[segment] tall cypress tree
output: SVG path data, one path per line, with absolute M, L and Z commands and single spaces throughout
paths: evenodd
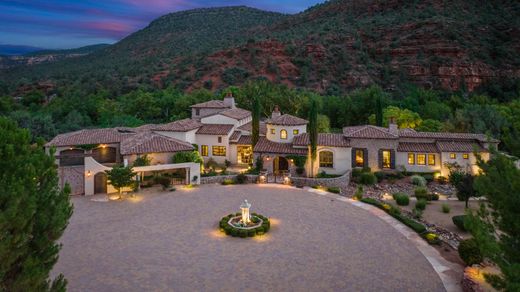
M 60 248 L 60 244 L 56 242 L 62 235 L 72 214 L 72 207 L 69 199 L 70 187 L 59 190 L 57 171 L 55 164 L 55 159 L 44 152 L 42 145 L 30 145 L 31 138 L 28 131 L 17 127 L 12 121 L 0 117 L 0 184 L 0 291 L 64 291 L 66 287 L 66 281 L 61 274 L 50 283 L 49 274 L 52 268 L 57 261 Z
M 318 107 L 316 99 L 312 99 L 309 114 L 309 120 L 308 129 L 310 142 L 311 164 L 311 175 L 314 176 L 314 163 L 316 159 L 317 155 L 318 132 Z
M 377 92 L 376 99 L 376 115 L 375 113 L 376 119 L 376 126 L 382 127 L 383 125 L 383 112 L 382 97 L 380 92 Z
M 252 123 L 252 147 L 254 148 L 257 143 L 259 139 L 260 131 L 260 124 L 261 106 L 258 95 L 253 98 L 253 102 Z

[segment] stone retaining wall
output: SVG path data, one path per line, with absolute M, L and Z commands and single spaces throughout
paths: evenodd
M 292 183 L 297 187 L 310 186 L 308 187 L 318 186 L 316 185 L 327 187 L 336 187 L 340 188 L 342 194 L 346 194 L 350 180 L 350 176 L 351 174 L 349 170 L 348 172 L 341 176 L 334 178 L 317 178 L 295 177 L 291 177 Z
M 201 177 L 200 180 L 200 184 L 221 184 L 224 180 L 228 179 L 235 180 L 235 179 L 237 175 L 218 175 L 220 176 Z M 246 175 L 248 183 L 256 183 L 258 176 L 259 175 Z

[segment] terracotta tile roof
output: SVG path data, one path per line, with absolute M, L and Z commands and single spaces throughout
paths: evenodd
M 438 149 L 442 152 L 472 152 L 475 150 L 479 152 L 486 152 L 489 150 L 484 149 L 478 142 L 474 141 L 475 142 L 467 141 L 437 141 L 436 144 Z
M 269 119 L 265 122 L 268 124 L 279 125 L 291 126 L 304 125 L 308 123 L 308 121 L 304 119 L 294 116 L 288 114 L 284 114 L 284 115 Z
M 135 131 L 131 131 L 131 128 L 109 128 L 105 129 L 85 129 L 73 132 L 61 134 L 54 137 L 51 141 L 46 144 L 46 146 L 73 146 L 80 145 L 97 144 L 101 144 L 118 143 L 130 136 L 135 135 Z
M 232 141 L 236 141 L 240 138 L 241 134 L 241 132 L 239 131 L 234 131 L 232 135 L 230 136 L 229 140 Z
M 232 118 L 237 120 L 241 120 L 251 116 L 251 112 L 247 110 L 239 108 L 234 108 L 232 109 L 226 110 L 219 113 L 218 114 L 224 115 L 224 116 Z
M 441 152 L 437 149 L 437 147 L 435 143 L 421 143 L 403 142 L 399 142 L 397 150 L 399 152 L 414 152 L 433 153 L 437 153 Z
M 388 128 L 379 127 L 371 125 L 364 125 L 360 126 L 347 127 L 343 128 L 343 133 L 346 137 L 353 138 L 381 139 L 397 139 L 398 137 L 397 135 L 390 133 Z
M 215 135 L 226 135 L 232 130 L 234 126 L 229 124 L 203 124 L 198 130 L 195 134 Z
M 488 138 L 485 134 L 463 133 L 437 132 L 419 132 L 412 129 L 403 129 L 399 131 L 399 136 L 409 138 L 423 138 L 442 139 L 446 139 L 469 140 L 477 140 L 483 142 L 488 142 Z M 496 139 L 490 138 L 489 141 L 492 142 L 500 142 Z
M 121 142 L 120 149 L 120 153 L 123 155 L 135 154 L 150 153 L 173 152 L 188 151 L 195 149 L 192 145 L 186 142 L 151 132 L 141 132 L 126 139 Z
M 252 136 L 250 135 L 242 135 L 237 142 L 233 143 L 235 144 L 242 145 L 252 145 Z
M 349 147 L 349 142 L 343 134 L 323 133 L 318 133 L 318 146 L 343 147 Z M 293 144 L 295 146 L 307 146 L 310 144 L 309 135 L 308 133 L 304 133 L 294 137 Z
M 260 137 L 258 142 L 254 148 L 254 152 L 263 153 L 283 154 L 287 154 L 306 155 L 307 153 L 307 148 L 294 148 L 291 143 L 279 143 L 270 141 L 264 137 Z
M 247 123 L 237 128 L 240 130 L 247 131 L 251 133 L 252 131 L 252 122 Z M 266 135 L 267 131 L 266 123 L 264 122 L 260 122 L 259 125 L 260 135 Z
M 190 106 L 193 108 L 227 108 L 229 107 L 225 105 L 223 101 L 219 100 L 211 100 L 209 101 L 197 104 Z
M 157 125 L 153 126 L 155 127 L 150 127 L 151 130 L 162 131 L 184 132 L 190 131 L 201 127 L 202 125 L 201 123 L 193 119 L 186 119 L 180 120 L 165 124 Z

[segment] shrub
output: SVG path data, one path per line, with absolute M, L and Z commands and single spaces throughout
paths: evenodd
M 357 168 L 353 168 L 355 169 L 352 169 L 352 177 L 355 178 L 359 177 L 363 172 L 362 169 Z
M 467 231 L 467 229 L 465 227 L 465 223 L 466 215 L 459 215 L 457 216 L 453 216 L 452 219 L 453 222 L 459 229 L 463 231 Z
M 423 174 L 422 176 L 425 180 L 427 182 L 431 182 L 435 179 L 434 178 L 433 174 Z
M 434 201 L 438 201 L 439 199 L 439 195 L 435 193 L 430 193 L 428 196 L 429 200 Z
M 354 199 L 357 200 L 362 200 L 364 191 L 362 186 L 358 186 L 356 191 L 354 195 L 353 196 Z
M 376 172 L 374 174 L 379 182 L 380 181 L 381 181 L 385 179 L 386 178 L 386 174 L 384 172 L 380 171 Z
M 430 244 L 440 244 L 441 242 L 441 241 L 438 235 L 434 233 L 428 232 L 429 233 L 424 233 L 423 238 Z
M 401 215 L 397 216 L 394 216 L 394 219 L 395 218 L 401 222 L 415 231 L 416 233 L 420 234 L 426 232 L 426 227 L 422 224 L 414 220 Z
M 443 203 L 441 207 L 442 212 L 445 213 L 450 213 L 451 208 L 447 203 Z
M 416 232 L 420 234 L 426 231 L 426 227 L 420 223 L 412 219 L 406 217 L 402 215 L 398 211 L 398 209 L 387 204 L 383 204 L 377 200 L 370 198 L 362 198 L 361 201 L 362 202 L 373 205 L 387 212 L 393 217 L 414 230 Z M 395 209 L 397 210 L 392 210 Z
M 340 194 L 341 192 L 340 188 L 338 187 L 329 187 L 327 188 L 328 192 L 329 192 L 337 194 Z
M 438 183 L 442 184 L 446 184 L 448 180 L 445 176 L 438 176 L 436 180 Z
M 414 190 L 414 194 L 415 196 L 418 200 L 423 199 L 427 200 L 428 198 L 428 192 L 426 188 L 424 187 L 418 187 Z
M 156 182 L 162 186 L 163 190 L 167 190 L 171 185 L 171 179 L 169 177 L 163 176 L 157 176 L 155 179 Z
M 244 238 L 246 238 L 248 235 L 248 230 L 241 229 L 237 232 L 239 233 L 239 237 Z
M 222 181 L 222 185 L 233 185 L 234 183 L 235 182 L 231 179 L 225 179 Z
M 363 173 L 360 175 L 360 179 L 359 182 L 364 185 L 373 185 L 377 183 L 377 179 L 375 175 L 371 173 L 365 172 L 367 173 Z
M 423 211 L 419 209 L 415 208 L 412 211 L 412 216 L 417 219 L 421 219 L 423 214 Z
M 423 176 L 417 175 L 413 175 L 411 178 L 412 184 L 416 185 L 417 186 L 422 187 L 426 186 L 426 180 Z
M 468 266 L 481 263 L 483 261 L 483 257 L 481 253 L 480 249 L 475 239 L 468 239 L 460 242 L 458 249 L 458 253 L 461 258 L 466 264 Z
M 247 176 L 244 174 L 238 174 L 235 179 L 236 183 L 239 184 L 243 184 L 247 182 Z
M 423 199 L 421 199 L 417 201 L 415 205 L 415 208 L 420 210 L 422 211 L 426 209 L 426 205 L 427 201 Z
M 396 193 L 395 195 L 394 193 L 394 198 L 397 204 L 397 205 L 402 206 L 408 206 L 409 204 L 409 199 L 408 195 L 401 193 Z

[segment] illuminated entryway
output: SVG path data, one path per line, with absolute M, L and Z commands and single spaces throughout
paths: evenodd
M 253 161 L 253 151 L 252 146 L 248 145 L 250 146 L 237 146 L 237 160 L 239 164 L 251 164 Z
M 273 169 L 275 174 L 287 173 L 289 170 L 289 163 L 287 159 L 285 157 L 277 156 L 273 161 Z

